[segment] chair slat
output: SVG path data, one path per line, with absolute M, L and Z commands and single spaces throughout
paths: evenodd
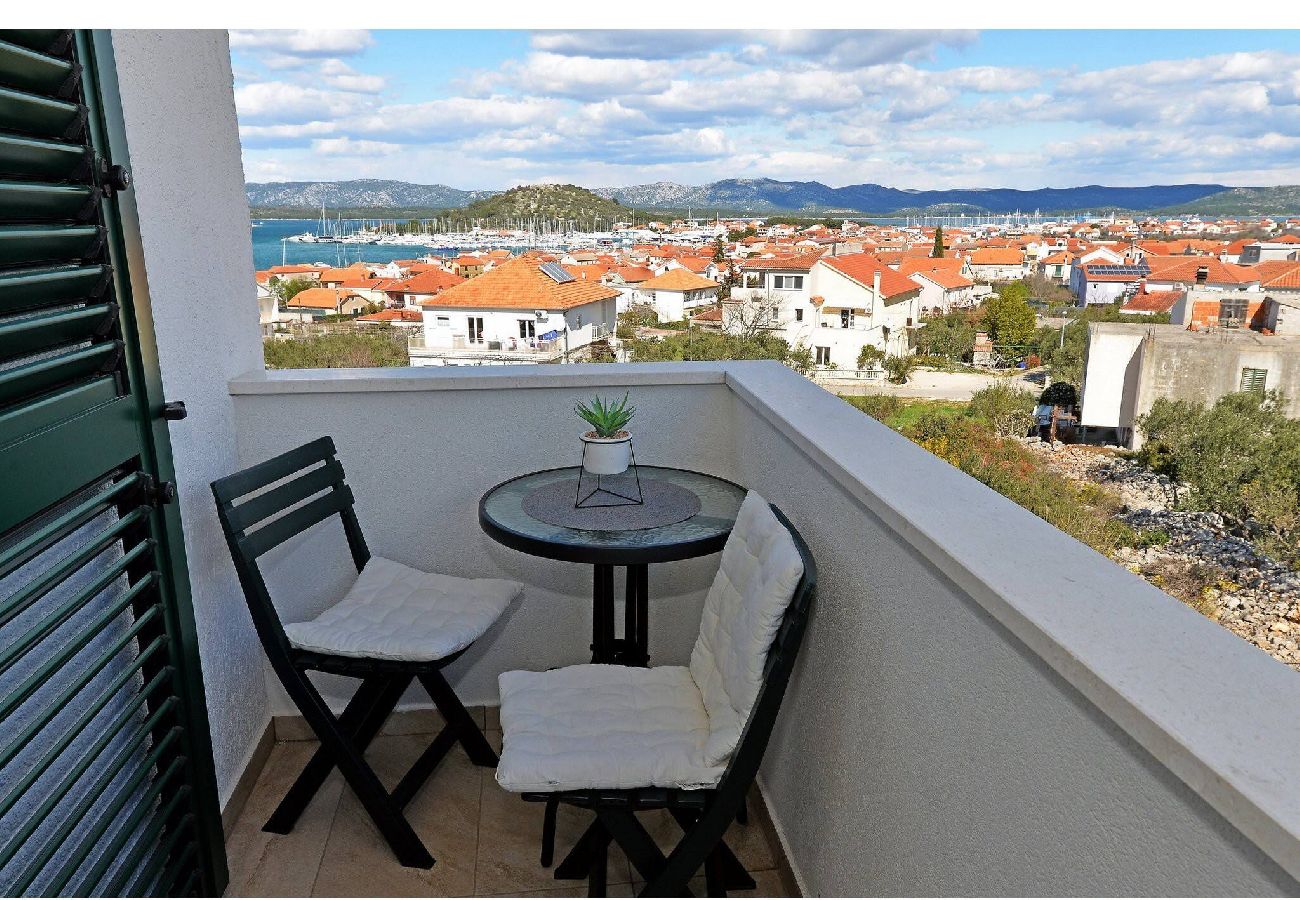
M 329 459 L 323 467 L 311 470 L 304 475 L 233 507 L 228 515 L 231 526 L 235 529 L 242 531 L 275 514 L 283 511 L 303 500 L 328 488 L 345 484 L 342 465 L 335 459 Z
M 240 548 L 252 558 L 257 557 L 332 515 L 343 511 L 353 503 L 353 496 L 349 487 L 341 486 L 271 522 L 239 540 Z
M 238 498 L 286 477 L 313 464 L 327 460 L 335 455 L 335 447 L 331 438 L 323 437 L 212 483 L 212 488 L 219 502 L 232 503 Z

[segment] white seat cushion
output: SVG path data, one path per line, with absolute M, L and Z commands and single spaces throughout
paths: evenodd
M 648 669 L 608 665 L 577 665 L 545 672 L 508 671 L 500 676 L 503 747 L 495 777 L 504 788 L 514 792 L 571 790 L 594 788 L 676 787 L 690 789 L 717 785 L 725 767 L 706 763 L 703 752 L 709 736 L 709 721 L 698 689 L 686 667 L 666 666 Z
M 343 599 L 311 621 L 285 625 L 285 631 L 293 646 L 303 650 L 343 656 L 419 662 L 440 660 L 466 647 L 483 634 L 524 590 L 518 582 L 494 579 L 470 579 L 427 573 L 375 555 L 369 561 Z
M 723 550 L 719 571 L 705 600 L 699 636 L 692 652 L 689 668 L 709 716 L 710 736 L 705 752 L 706 764 L 724 764 L 730 759 L 760 689 L 769 649 L 805 569 L 793 538 L 762 497 L 751 491 L 743 502 L 734 527 Z

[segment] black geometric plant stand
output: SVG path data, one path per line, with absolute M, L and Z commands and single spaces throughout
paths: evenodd
M 580 467 L 574 506 L 579 509 L 616 507 L 645 504 L 637 467 L 634 446 L 629 438 L 629 447 L 631 455 L 631 463 L 629 467 L 635 480 L 636 496 L 630 496 L 607 486 L 609 482 L 604 480 L 625 476 L 626 472 L 611 476 L 594 475 L 595 486 L 591 484 L 593 473 L 586 471 L 585 464 L 588 444 L 583 441 L 583 459 Z M 591 489 L 584 496 L 584 486 Z

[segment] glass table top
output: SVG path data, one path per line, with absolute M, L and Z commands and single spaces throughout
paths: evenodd
M 485 494 L 480 503 L 480 522 L 485 531 L 498 542 L 533 555 L 571 561 L 625 565 L 689 558 L 719 551 L 730 533 L 746 491 L 730 481 L 697 472 L 656 466 L 639 466 L 640 479 L 667 481 L 690 491 L 700 498 L 700 511 L 686 520 L 662 526 L 632 530 L 586 530 L 550 524 L 532 517 L 523 509 L 525 498 L 540 487 L 559 481 L 571 481 L 578 476 L 579 467 L 566 467 L 527 474 L 498 485 Z

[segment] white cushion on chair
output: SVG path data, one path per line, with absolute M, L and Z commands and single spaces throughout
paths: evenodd
M 524 590 L 518 582 L 494 579 L 469 579 L 425 572 L 373 555 L 343 599 L 313 620 L 284 626 L 292 646 L 303 650 L 343 656 L 419 662 L 440 660 L 468 646 L 486 631 Z
M 703 752 L 709 736 L 709 721 L 698 689 L 686 667 L 666 666 L 647 669 L 612 665 L 576 665 L 544 672 L 509 671 L 500 676 L 503 747 L 495 777 L 504 788 L 513 792 L 571 790 L 596 787 L 616 789 L 647 787 L 699 788 L 716 785 L 725 767 L 706 764 Z
M 762 497 L 750 491 L 743 502 L 734 527 L 723 550 L 719 571 L 705 600 L 700 633 L 692 652 L 689 668 L 709 716 L 710 736 L 705 752 L 706 763 L 725 764 L 732 756 L 761 686 L 769 648 L 805 568 L 793 538 Z

